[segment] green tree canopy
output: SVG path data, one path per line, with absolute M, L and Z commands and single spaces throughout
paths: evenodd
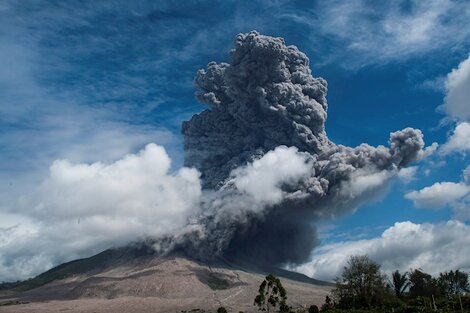
M 469 286 L 468 273 L 458 270 L 454 271 L 452 270 L 448 272 L 440 273 L 438 280 L 439 287 L 441 292 L 446 295 L 453 294 L 457 294 L 470 291 Z
M 408 271 L 403 274 L 400 273 L 398 269 L 396 271 L 392 273 L 392 282 L 393 288 L 397 297 L 401 297 L 406 289 L 410 284 L 408 277 Z
M 415 269 L 410 272 L 409 276 L 410 286 L 409 292 L 411 297 L 425 296 L 429 297 L 433 295 L 435 296 L 439 293 L 437 280 L 429 274 L 424 272 L 420 269 Z
M 265 311 L 269 313 L 271 309 L 279 308 L 279 312 L 289 312 L 289 308 L 286 302 L 287 298 L 286 291 L 278 278 L 271 274 L 266 276 L 264 281 L 260 285 L 258 294 L 254 300 L 254 305 L 256 305 L 260 311 Z
M 308 313 L 320 313 L 320 311 L 318 307 L 318 306 L 315 305 L 311 305 L 308 310 Z
M 350 307 L 370 307 L 379 304 L 382 300 L 386 289 L 385 280 L 385 276 L 380 271 L 380 265 L 373 261 L 368 256 L 362 255 L 351 256 L 343 270 L 341 278 L 337 278 L 336 287 L 333 291 L 333 294 L 338 298 L 339 306 Z

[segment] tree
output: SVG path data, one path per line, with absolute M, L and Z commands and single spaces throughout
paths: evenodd
M 438 283 L 441 292 L 446 295 L 458 294 L 470 291 L 469 286 L 468 273 L 458 270 L 455 271 L 451 270 L 452 271 L 441 273 L 439 274 Z
M 338 303 L 340 307 L 356 307 L 368 308 L 372 306 L 376 306 L 380 304 L 385 293 L 385 276 L 380 271 L 380 265 L 372 261 L 368 256 L 362 255 L 358 256 L 351 256 L 343 270 L 341 278 L 337 278 L 336 287 L 333 291 L 333 293 L 338 299 Z
M 431 275 L 424 272 L 420 269 L 415 269 L 410 272 L 409 276 L 410 286 L 409 292 L 410 296 L 414 297 L 425 296 L 430 297 L 439 293 L 437 280 L 432 277 Z
M 259 288 L 259 292 L 254 301 L 254 305 L 256 305 L 260 311 L 266 311 L 269 313 L 271 308 L 275 309 L 277 307 L 279 308 L 279 312 L 289 312 L 289 308 L 286 302 L 287 298 L 286 291 L 278 278 L 271 274 L 269 274 L 261 284 Z
M 308 313 L 318 313 L 320 312 L 318 306 L 314 305 L 311 305 L 308 310 Z
M 327 295 L 325 298 L 325 302 L 321 307 L 321 312 L 324 313 L 328 312 L 333 309 L 334 305 L 332 302 L 331 298 Z
M 224 307 L 220 307 L 217 309 L 217 313 L 227 313 L 227 311 Z
M 408 279 L 408 273 L 406 272 L 402 275 L 397 269 L 396 271 L 392 273 L 392 282 L 396 297 L 401 297 L 406 289 L 408 286 L 409 288 L 410 283 Z

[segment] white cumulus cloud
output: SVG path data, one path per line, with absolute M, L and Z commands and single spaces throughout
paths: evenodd
M 441 146 L 440 151 L 441 155 L 447 155 L 456 152 L 465 154 L 466 152 L 470 151 L 470 97 L 470 54 L 468 58 L 460 63 L 457 68 L 453 69 L 447 76 L 445 83 L 445 91 L 446 93 L 443 106 L 442 106 L 450 119 L 457 121 L 456 126 L 446 143 Z
M 462 174 L 462 181 L 458 182 L 437 182 L 430 186 L 425 187 L 420 190 L 408 192 L 404 197 L 413 201 L 415 207 L 424 208 L 438 209 L 450 206 L 453 210 L 454 214 L 454 218 L 461 220 L 470 220 L 470 166 L 467 167 Z
M 303 176 L 309 173 L 312 169 L 312 164 L 308 160 L 306 155 L 298 152 L 298 148 L 281 146 L 267 153 L 261 158 L 246 166 L 238 168 L 232 172 L 233 177 L 232 180 L 238 190 L 251 196 L 256 202 L 264 204 L 275 204 L 282 200 L 285 195 L 281 188 L 285 184 L 294 184 Z
M 116 245 L 121 245 L 148 237 L 171 233 L 179 230 L 186 224 L 188 217 L 196 213 L 199 207 L 201 188 L 198 170 L 183 167 L 175 173 L 171 172 L 171 161 L 164 148 L 154 144 L 150 144 L 137 154 L 130 154 L 112 164 L 96 163 L 89 164 L 83 163 L 74 164 L 66 160 L 57 160 L 51 165 L 49 177 L 31 194 L 22 198 L 14 213 L 2 213 L 0 224 L 0 280 L 25 278 L 65 261 L 95 253 Z
M 470 150 L 470 122 L 462 122 L 458 124 L 446 143 L 441 147 L 441 153 L 445 155 L 455 152 L 465 153 Z M 469 87 L 470 89 L 470 84 Z
M 449 205 L 467 195 L 470 191 L 470 187 L 464 183 L 444 182 L 438 182 L 430 186 L 424 188 L 418 191 L 413 191 L 406 194 L 405 197 L 406 198 L 413 201 L 415 206 L 421 208 L 441 208 L 447 205 Z
M 114 163 L 75 163 L 68 160 L 56 160 L 50 167 L 48 177 L 32 192 L 20 198 L 17 205 L 9 209 L 0 208 L 0 281 L 28 278 L 63 262 L 91 255 L 111 247 L 124 245 L 136 241 L 184 232 L 189 221 L 200 214 L 204 208 L 201 203 L 211 201 L 220 209 L 227 209 L 229 214 L 239 214 L 242 207 L 261 213 L 262 209 L 281 201 L 287 196 L 280 187 L 295 183 L 312 170 L 312 164 L 307 154 L 298 152 L 297 148 L 281 146 L 267 153 L 263 157 L 233 171 L 227 185 L 236 187 L 235 192 L 226 193 L 224 189 L 218 192 L 202 191 L 199 172 L 195 169 L 184 167 L 175 172 L 171 172 L 171 160 L 164 148 L 155 144 L 149 144 L 137 154 L 129 154 Z M 289 196 L 303 196 L 295 193 Z
M 295 269 L 314 278 L 330 281 L 341 275 L 342 270 L 351 255 L 360 255 L 365 254 L 369 256 L 375 261 L 382 265 L 382 270 L 389 275 L 395 270 L 407 271 L 411 268 L 421 268 L 425 271 L 434 275 L 447 270 L 453 269 L 470 270 L 470 260 L 465 256 L 470 255 L 470 226 L 458 221 L 450 221 L 439 224 L 418 224 L 407 221 L 397 223 L 383 232 L 381 236 L 371 239 L 339 242 L 322 246 L 318 248 L 313 256 L 312 261 Z
M 468 120 L 470 117 L 470 54 L 468 58 L 460 63 L 457 68 L 453 69 L 448 75 L 445 84 L 446 91 L 445 104 L 445 110 L 449 116 L 458 120 Z

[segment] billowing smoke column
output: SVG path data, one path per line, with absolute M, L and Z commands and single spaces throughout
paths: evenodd
M 209 63 L 207 69 L 199 71 L 195 80 L 198 89 L 196 97 L 210 107 L 183 124 L 182 130 L 185 146 L 185 165 L 199 169 L 206 191 L 200 212 L 179 235 L 160 242 L 159 247 L 183 249 L 190 255 L 203 258 L 220 255 L 231 258 L 248 258 L 252 261 L 276 265 L 301 263 L 307 261 L 317 241 L 313 224 L 318 218 L 336 216 L 354 208 L 362 201 L 375 195 L 397 171 L 419 157 L 424 146 L 422 131 L 409 128 L 391 134 L 388 147 L 372 147 L 366 144 L 353 148 L 337 145 L 328 139 L 324 127 L 327 116 L 327 81 L 312 76 L 307 56 L 294 46 L 286 46 L 283 40 L 252 32 L 236 36 L 235 47 L 230 54 L 230 63 Z

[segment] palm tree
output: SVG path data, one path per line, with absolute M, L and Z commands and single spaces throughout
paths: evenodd
M 403 274 L 400 273 L 398 269 L 396 271 L 392 273 L 392 281 L 395 293 L 397 297 L 401 297 L 402 296 L 404 291 L 409 287 L 410 283 L 409 279 L 408 278 L 408 271 Z

